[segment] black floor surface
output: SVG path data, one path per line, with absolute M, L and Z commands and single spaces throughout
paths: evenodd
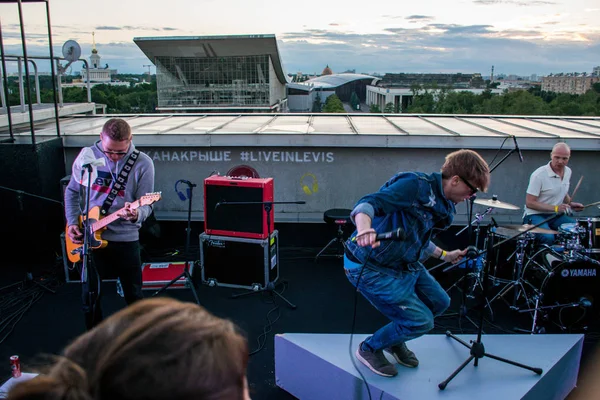
M 386 319 L 359 295 L 355 311 L 355 292 L 344 276 L 341 259 L 333 257 L 324 257 L 315 262 L 314 256 L 321 250 L 317 243 L 327 243 L 332 236 L 328 227 L 281 226 L 280 279 L 276 289 L 298 308 L 293 310 L 277 296 L 264 292 L 234 299 L 230 296 L 241 291 L 222 287 L 198 286 L 200 304 L 216 315 L 233 320 L 246 332 L 252 354 L 248 374 L 252 399 L 292 399 L 294 398 L 275 385 L 273 336 L 280 333 L 351 333 L 354 314 L 356 318 L 355 333 L 370 333 L 387 323 Z M 21 320 L 8 320 L 10 315 L 4 314 L 0 323 L 0 360 L 5 360 L 5 368 L 0 369 L 3 380 L 10 376 L 8 357 L 14 354 L 21 356 L 22 370 L 27 371 L 38 365 L 42 354 L 57 354 L 74 338 L 84 332 L 84 324 L 80 306 L 80 288 L 78 283 L 62 283 L 62 260 L 27 266 L 21 264 L 5 265 L 0 276 L 0 308 L 14 310 Z M 448 329 L 455 333 L 475 334 L 478 313 L 474 310 L 477 300 L 466 298 L 466 317 L 452 314 L 460 310 L 463 297 L 460 290 L 451 289 L 452 304 L 446 315 L 437 318 L 433 333 L 444 333 Z M 492 303 L 493 317 L 488 313 L 484 325 L 483 343 L 487 334 L 515 333 L 514 328 L 531 329 L 530 314 L 513 312 L 501 298 Z M 147 261 L 181 258 L 182 246 L 162 247 L 153 244 L 146 246 L 145 257 Z M 104 286 L 103 308 L 108 313 L 115 312 L 125 305 L 116 292 L 114 283 L 108 281 Z M 585 339 L 582 372 L 586 368 L 598 337 L 598 321 L 592 321 Z M 439 268 L 432 273 L 446 289 L 452 286 L 464 273 L 464 269 L 456 268 L 446 272 Z M 194 301 L 190 289 L 171 289 L 163 294 L 185 301 Z M 34 278 L 55 289 L 55 295 L 30 282 L 21 285 L 28 267 Z M 510 349 L 486 349 L 492 353 L 510 356 Z M 448 245 L 449 241 L 456 242 L 450 234 L 444 248 L 455 248 L 462 244 Z M 197 239 L 192 242 L 190 254 L 194 254 L 198 251 Z M 186 229 L 177 224 L 174 237 L 182 237 L 178 229 Z M 146 295 L 152 295 L 155 291 L 145 291 Z M 180 255 L 173 255 L 174 248 Z M 465 348 L 465 360 L 469 354 Z M 19 283 L 9 287 L 5 285 Z

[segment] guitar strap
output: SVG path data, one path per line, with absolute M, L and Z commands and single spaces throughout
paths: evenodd
M 132 153 L 129 157 L 126 162 L 123 166 L 116 180 L 114 181 L 110 191 L 100 210 L 100 214 L 103 216 L 106 216 L 119 191 L 124 189 L 125 184 L 132 169 L 139 156 L 140 151 L 136 149 Z

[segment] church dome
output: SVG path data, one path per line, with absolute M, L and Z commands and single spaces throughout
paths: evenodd
M 321 76 L 322 75 L 332 75 L 333 73 L 333 72 L 329 66 L 327 65 L 322 72 Z

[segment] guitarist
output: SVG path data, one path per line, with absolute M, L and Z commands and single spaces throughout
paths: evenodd
M 139 230 L 143 222 L 152 213 L 152 206 L 148 205 L 132 208 L 131 204 L 147 193 L 153 192 L 155 171 L 153 162 L 149 156 L 135 149 L 130 125 L 124 119 L 112 118 L 105 123 L 100 134 L 100 139 L 91 146 L 84 148 L 74 162 L 71 178 L 65 192 L 65 212 L 67 223 L 67 235 L 76 244 L 82 244 L 84 239 L 80 221 L 85 205 L 88 189 L 90 189 L 90 209 L 96 206 L 100 207 L 105 216 L 120 209 L 119 218 L 108 225 L 102 235 L 102 239 L 108 241 L 108 246 L 90 251 L 91 266 L 88 270 L 88 281 L 82 284 L 83 308 L 86 326 L 89 331 L 103 319 L 101 305 L 100 286 L 102 279 L 111 276 L 119 277 L 123 290 L 125 300 L 128 305 L 143 298 L 142 289 L 141 260 L 139 240 Z M 86 169 L 81 166 L 85 164 L 97 165 L 92 172 L 91 188 L 87 188 L 88 182 Z

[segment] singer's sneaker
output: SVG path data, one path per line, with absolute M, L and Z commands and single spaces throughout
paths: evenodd
M 360 361 L 372 371 L 377 374 L 386 377 L 392 377 L 397 375 L 398 373 L 394 365 L 389 362 L 383 353 L 383 350 L 375 351 L 363 350 L 363 343 L 361 343 L 358 348 L 356 352 L 356 358 Z
M 402 365 L 410 368 L 414 368 L 418 366 L 419 362 L 415 355 L 412 351 L 408 349 L 405 343 L 400 344 L 392 346 L 383 350 L 393 355 L 397 362 Z

